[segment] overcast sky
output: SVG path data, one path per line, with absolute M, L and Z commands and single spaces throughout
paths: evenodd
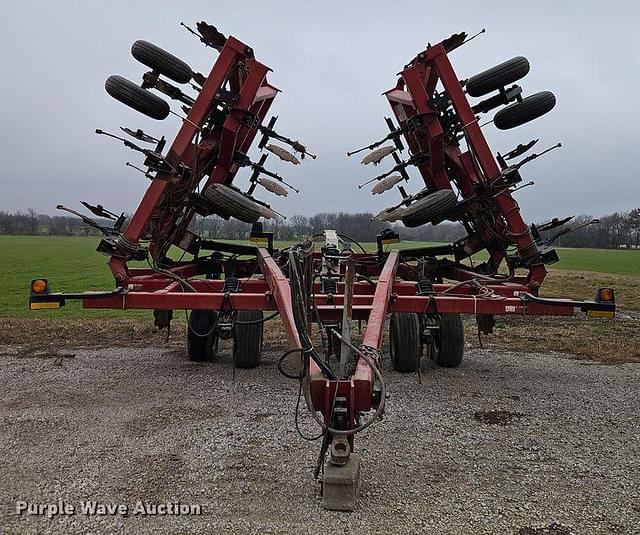
M 259 60 L 274 69 L 268 80 L 282 90 L 273 107 L 279 131 L 306 144 L 319 157 L 294 167 L 271 156 L 267 165 L 301 188 L 301 193 L 282 200 L 263 190 L 259 196 L 287 215 L 325 211 L 375 211 L 399 201 L 397 191 L 371 198 L 367 190 L 357 190 L 357 184 L 391 166 L 387 162 L 375 169 L 359 166 L 359 158 L 346 159 L 345 152 L 386 135 L 383 117 L 391 112 L 382 92 L 392 87 L 402 66 L 425 46 L 462 30 L 472 34 L 484 27 L 488 32 L 450 56 L 461 79 L 519 54 L 528 57 L 532 72 L 520 82 L 527 94 L 549 89 L 557 95 L 557 108 L 541 119 L 505 133 L 488 124 L 483 129 L 494 151 L 506 151 L 537 136 L 540 150 L 561 141 L 564 147 L 526 166 L 522 175 L 537 184 L 516 194 L 529 220 L 579 213 L 597 215 L 640 207 L 640 178 L 637 170 L 640 116 L 638 97 L 640 74 L 639 4 L 629 1 L 444 2 L 334 1 L 310 2 L 164 1 L 1 1 L 0 106 L 2 119 L 1 138 L 0 210 L 10 211 L 31 209 L 54 214 L 57 202 L 77 207 L 79 201 L 100 202 L 113 211 L 134 211 L 149 181 L 123 163 L 128 160 L 139 164 L 141 157 L 112 140 L 92 134 L 96 127 L 116 132 L 121 124 L 173 139 L 179 124 L 175 116 L 161 122 L 148 119 L 112 99 L 104 92 L 104 79 L 118 73 L 138 82 L 145 70 L 128 52 L 135 39 L 148 39 L 184 59 L 195 70 L 207 73 L 217 53 L 186 33 L 178 24 L 203 19 L 252 46 Z M 411 192 L 421 189 L 419 176 L 412 170 Z M 238 185 L 246 185 L 249 171 L 239 173 Z

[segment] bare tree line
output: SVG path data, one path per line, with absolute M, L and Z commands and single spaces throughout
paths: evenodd
M 284 221 L 268 221 L 263 224 L 264 231 L 273 232 L 275 240 L 290 241 L 297 241 L 302 240 L 309 236 L 320 234 L 326 229 L 331 229 L 361 242 L 373 242 L 378 234 L 390 227 L 399 234 L 402 239 L 441 242 L 451 242 L 465 235 L 463 227 L 456 223 L 443 223 L 437 226 L 428 225 L 418 229 L 410 229 L 398 224 L 393 225 L 376 221 L 371 221 L 373 214 L 367 213 L 324 212 L 309 217 L 295 214 Z M 217 218 L 199 219 L 195 224 L 194 229 L 207 236 L 223 239 L 241 239 L 246 238 L 251 226 L 234 220 L 227 221 Z
M 372 213 L 323 212 L 312 216 L 294 215 L 285 220 L 267 221 L 264 225 L 264 231 L 273 232 L 275 240 L 290 241 L 301 240 L 308 236 L 321 233 L 325 229 L 334 229 L 359 241 L 370 242 L 383 230 L 390 227 L 398 233 L 403 240 L 442 242 L 450 243 L 466 234 L 461 224 L 445 222 L 435 226 L 427 225 L 417 228 L 407 228 L 399 223 L 392 225 L 371 220 Z M 556 242 L 561 246 L 572 247 L 619 248 L 623 247 L 640 248 L 640 207 L 628 212 L 610 214 L 600 218 L 600 223 L 587 226 L 569 234 L 564 235 Z M 42 215 L 30 209 L 25 212 L 0 212 L 0 235 L 42 235 L 73 236 L 98 235 L 96 231 L 74 217 Z M 234 219 L 226 220 L 215 216 L 206 218 L 197 217 L 192 224 L 192 229 L 203 236 L 219 239 L 246 239 L 251 226 Z M 592 220 L 592 216 L 582 215 L 575 218 L 569 225 L 586 223 Z M 563 229 L 561 227 L 546 234 L 547 239 Z M 100 221 L 101 224 L 108 225 L 109 221 Z
M 561 236 L 555 243 L 560 246 L 571 247 L 610 248 L 614 249 L 623 248 L 640 248 L 640 207 L 628 212 L 611 214 L 599 218 L 599 223 L 585 226 L 573 232 Z M 579 226 L 588 224 L 593 218 L 586 215 L 581 215 L 574 218 L 567 226 Z M 543 234 L 547 239 L 563 230 L 564 226 Z

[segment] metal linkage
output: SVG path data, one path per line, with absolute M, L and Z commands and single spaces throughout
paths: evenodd
M 397 162 L 393 168 L 358 186 L 362 188 L 369 183 L 380 181 L 371 193 L 378 194 L 391 189 L 401 181 L 391 174 L 399 171 L 407 181 L 406 169 L 416 167 L 424 182 L 425 189 L 417 195 L 409 195 L 400 186 L 401 202 L 381 212 L 376 218 L 383 220 L 403 219 L 412 212 L 412 206 L 428 202 L 422 199 L 439 190 L 453 190 L 459 192 L 459 203 L 439 218 L 433 216 L 424 222 L 448 219 L 461 221 L 469 234 L 464 247 L 456 248 L 456 259 L 461 260 L 485 248 L 490 254 L 489 268 L 495 274 L 505 259 L 511 267 L 526 267 L 529 271 L 529 288 L 536 291 L 547 273 L 544 266 L 545 257 L 540 250 L 512 195 L 512 187 L 522 180 L 519 174 L 521 166 L 552 150 L 529 156 L 515 164 L 508 165 L 506 161 L 521 155 L 531 148 L 537 140 L 518 147 L 496 161 L 480 127 L 478 116 L 510 102 L 523 103 L 522 90 L 519 86 L 495 87 L 496 94 L 475 105 L 471 104 L 459 76 L 455 73 L 448 54 L 469 40 L 465 34 L 456 34 L 450 38 L 428 47 L 409 62 L 400 73 L 396 86 L 385 93 L 397 121 L 397 127 L 387 118 L 391 132 L 382 139 L 347 155 L 370 149 L 376 149 L 387 140 L 395 141 L 399 150 L 407 146 L 411 156 L 402 162 L 390 147 L 376 150 L 362 161 L 378 163 L 386 154 L 393 154 Z M 518 251 L 517 259 L 508 255 L 507 250 L 512 247 Z M 491 91 L 475 89 L 473 93 L 484 94 Z M 522 68 L 525 75 L 529 64 L 521 57 L 525 64 Z
M 183 26 L 206 45 L 218 51 L 218 56 L 208 76 L 195 73 L 185 64 L 188 73 L 168 71 L 158 60 L 137 54 L 136 58 L 154 68 L 143 77 L 142 90 L 145 96 L 151 87 L 185 104 L 182 124 L 173 142 L 166 151 L 164 138 L 159 140 L 140 130 L 121 128 L 128 135 L 142 142 L 158 144 L 155 149 L 146 149 L 128 140 L 101 130 L 95 132 L 118 139 L 127 147 L 145 156 L 145 170 L 131 163 L 126 164 L 142 172 L 151 182 L 142 200 L 123 231 L 122 240 L 101 246 L 104 253 L 114 252 L 109 264 L 118 284 L 125 286 L 132 273 L 126 262 L 131 257 L 127 250 L 119 250 L 119 242 L 135 245 L 144 240 L 154 265 L 164 262 L 169 247 L 176 245 L 196 254 L 200 240 L 187 230 L 196 213 L 217 213 L 229 218 L 228 206 L 208 206 L 209 200 L 200 194 L 213 184 L 231 186 L 239 169 L 249 166 L 253 171 L 248 194 L 224 190 L 221 194 L 237 199 L 256 214 L 271 217 L 278 215 L 268 204 L 251 197 L 257 184 L 278 195 L 286 195 L 287 191 L 280 184 L 294 191 L 299 191 L 278 175 L 263 168 L 264 159 L 252 163 L 247 154 L 257 134 L 263 133 L 263 143 L 270 137 L 290 144 L 303 155 L 309 154 L 304 146 L 273 131 L 273 119 L 267 127 L 262 124 L 279 90 L 267 81 L 268 67 L 257 60 L 251 48 L 234 37 L 221 34 L 215 27 L 200 21 L 196 30 Z M 198 94 L 193 98 L 161 78 L 163 74 L 181 82 L 191 76 Z M 268 150 L 283 159 L 297 163 L 297 159 L 279 146 L 270 145 Z M 144 52 L 154 46 L 146 42 Z M 153 49 L 154 53 L 165 53 L 160 49 Z M 259 174 L 272 179 L 260 178 Z

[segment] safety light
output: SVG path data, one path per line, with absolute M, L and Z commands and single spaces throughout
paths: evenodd
M 597 294 L 596 301 L 601 302 L 614 302 L 614 290 L 611 288 L 600 288 Z
M 46 293 L 48 290 L 48 284 L 46 279 L 34 279 L 31 283 L 31 289 L 33 293 L 40 294 Z
M 64 304 L 64 300 L 59 299 L 56 295 L 50 293 L 49 285 L 47 279 L 41 279 L 34 279 L 31 281 L 29 301 L 29 307 L 31 310 L 52 309 L 60 309 Z

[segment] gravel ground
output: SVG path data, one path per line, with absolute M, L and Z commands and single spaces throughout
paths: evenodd
M 148 533 L 226 532 L 233 533 L 521 533 L 640 533 L 640 365 L 607 365 L 555 355 L 498 353 L 471 348 L 459 370 L 425 369 L 419 385 L 417 376 L 386 372 L 390 397 L 385 418 L 356 439 L 362 457 L 362 490 L 357 510 L 352 513 L 325 512 L 311 474 L 319 445 L 300 440 L 292 424 L 297 385 L 276 373 L 277 347 L 267 348 L 264 366 L 254 370 L 237 370 L 234 380 L 229 356 L 209 364 L 189 363 L 181 350 L 158 347 L 72 350 L 76 357 L 62 359 L 19 357 L 15 347 L 0 345 L 2 386 L 0 397 L 0 533 L 75 532 Z M 62 500 L 79 508 L 82 500 L 127 504 L 176 502 L 202 505 L 202 515 L 177 516 L 109 515 L 105 516 L 65 515 L 50 519 L 15 514 L 15 500 L 46 504 Z

